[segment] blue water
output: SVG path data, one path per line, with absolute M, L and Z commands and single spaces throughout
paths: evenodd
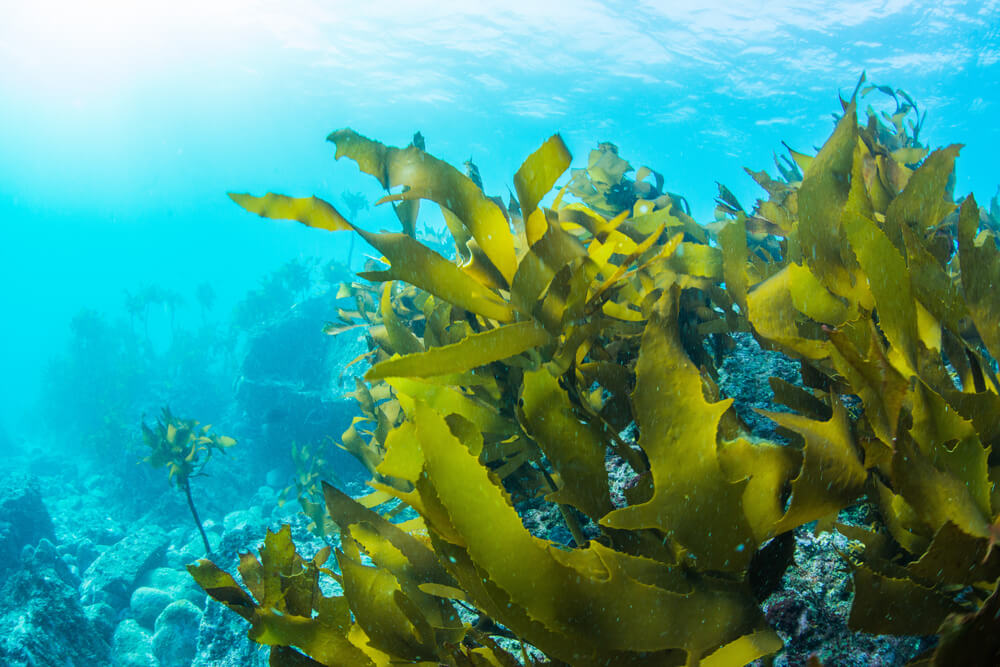
M 384 2 L 363 10 L 354 2 L 95 0 L 88 3 L 55 2 L 4 3 L 0 25 L 0 308 L 0 419 L 11 430 L 25 429 L 47 358 L 66 347 L 70 318 L 83 307 L 120 314 L 123 290 L 165 284 L 188 298 L 176 317 L 191 324 L 199 318 L 193 287 L 208 281 L 219 295 L 216 317 L 222 317 L 258 280 L 292 257 L 344 257 L 346 238 L 250 217 L 224 197 L 228 190 L 328 196 L 352 189 L 374 201 L 379 187 L 348 161 L 335 162 L 325 134 L 345 125 L 390 144 L 405 145 L 419 129 L 431 153 L 458 164 L 471 157 L 480 168 L 487 192 L 503 194 L 521 160 L 552 132 L 562 132 L 579 166 L 597 141 L 614 141 L 634 166 L 647 164 L 665 174 L 667 189 L 686 195 L 698 220 L 711 221 L 716 180 L 725 183 L 748 207 L 759 193 L 741 168 L 767 169 L 782 140 L 806 152 L 828 135 L 839 91 L 848 95 L 863 70 L 875 82 L 903 88 L 928 112 L 922 140 L 933 146 L 962 141 L 956 194 L 974 192 L 982 203 L 996 192 L 1000 94 L 1000 3 L 883 0 L 727 3 L 502 2 L 487 10 L 469 2 Z M 368 228 L 394 228 L 391 210 L 362 211 L 357 220 Z

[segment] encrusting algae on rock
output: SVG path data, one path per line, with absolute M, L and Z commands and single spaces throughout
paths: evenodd
M 831 136 L 815 157 L 793 152 L 778 178 L 752 173 L 769 195 L 747 213 L 723 187 L 713 234 L 690 219 L 683 198 L 662 191 L 662 177 L 645 168 L 628 180 L 629 166 L 604 144 L 546 207 L 540 204 L 570 166 L 570 154 L 557 134 L 526 159 L 513 179 L 520 212 L 486 196 L 470 178 L 414 145 L 397 150 L 345 129 L 329 135 L 336 148 L 389 191 L 405 233 L 371 233 L 356 227 L 323 199 L 231 194 L 250 213 L 358 234 L 381 253 L 386 266 L 359 274 L 382 287 L 358 283 L 341 288 L 359 307 L 328 326 L 330 334 L 359 323 L 368 329 L 374 363 L 354 393 L 362 414 L 341 441 L 371 472 L 373 493 L 357 500 L 325 485 L 326 506 L 342 537 L 332 570 L 328 548 L 308 562 L 297 554 L 287 529 L 268 535 L 258 557 L 244 554 L 238 567 L 246 588 L 206 559 L 189 568 L 206 591 L 249 621 L 251 639 L 271 646 L 273 665 L 385 665 L 396 663 L 467 665 L 743 665 L 783 647 L 759 608 L 791 561 L 790 531 L 809 522 L 841 531 L 857 546 L 849 553 L 856 591 L 850 627 L 875 634 L 943 634 L 927 664 L 955 664 L 955 651 L 995 651 L 995 620 L 985 620 L 997 604 L 1000 463 L 991 453 L 1000 436 L 1000 402 L 995 362 L 1000 352 L 1000 263 L 996 239 L 971 196 L 955 207 L 949 184 L 958 145 L 929 153 L 902 123 L 913 104 L 905 96 L 887 128 L 873 111 L 858 125 L 856 88 Z M 718 368 L 735 332 L 750 332 L 761 346 L 800 361 L 803 387 L 779 383 L 775 398 L 792 412 L 767 412 L 789 444 L 771 443 L 754 436 L 718 388 Z M 421 200 L 438 204 L 456 245 L 453 261 L 414 238 L 415 204 Z M 574 540 L 560 546 L 529 533 L 514 507 L 527 500 L 556 506 Z M 606 462 L 611 454 L 635 472 L 623 507 L 612 504 Z M 876 505 L 882 522 L 870 529 L 835 523 L 839 510 L 864 502 Z M 395 498 L 418 517 L 396 524 L 378 510 Z M 338 580 L 344 595 L 325 597 L 318 586 L 321 574 Z M 531 662 L 525 643 L 547 656 L 548 663 Z M 511 636 L 523 643 L 511 653 L 499 644 Z

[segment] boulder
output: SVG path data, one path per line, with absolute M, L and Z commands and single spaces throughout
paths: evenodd
M 200 608 L 204 608 L 206 594 L 196 583 L 186 568 L 160 567 L 151 570 L 141 578 L 140 585 L 152 588 L 168 593 L 171 602 L 184 599 L 190 601 Z
M 26 545 L 34 547 L 43 537 L 55 542 L 53 523 L 42 499 L 37 479 L 31 476 L 15 473 L 0 480 L 0 574 L 11 567 L 16 567 L 23 549 Z
M 101 554 L 86 570 L 83 577 L 82 597 L 84 604 L 92 604 L 105 601 L 117 610 L 125 609 L 141 575 L 155 566 L 165 553 L 168 543 L 168 535 L 156 525 L 146 525 L 126 536 Z
M 156 620 L 152 643 L 153 653 L 158 660 L 160 667 L 189 667 L 196 654 L 199 629 L 202 617 L 202 610 L 187 600 L 178 600 L 168 605 Z
M 144 628 L 152 630 L 158 616 L 173 600 L 169 592 L 155 588 L 139 586 L 131 595 L 130 610 L 133 618 Z
M 152 653 L 152 636 L 150 632 L 138 624 L 135 619 L 127 619 L 118 625 L 114 634 L 111 667 L 157 667 L 156 660 Z
M 109 648 L 106 640 L 107 628 L 95 624 L 81 606 L 76 588 L 67 581 L 69 572 L 50 541 L 44 539 L 39 542 L 39 548 L 25 547 L 18 569 L 9 570 L 0 592 L 0 663 L 6 667 L 24 667 L 42 665 L 72 665 L 79 666 L 108 664 Z
M 84 613 L 96 631 L 109 645 L 112 641 L 114 632 L 117 626 L 118 622 L 117 614 L 111 606 L 102 602 L 83 607 Z

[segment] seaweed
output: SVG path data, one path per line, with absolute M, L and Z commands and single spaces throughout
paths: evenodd
M 292 497 L 296 498 L 303 512 L 310 520 L 307 529 L 321 537 L 331 533 L 331 523 L 326 514 L 323 498 L 322 482 L 327 481 L 341 484 L 332 466 L 323 455 L 320 444 L 300 444 L 293 442 L 291 446 L 291 455 L 295 468 L 293 483 L 279 494 L 278 505 L 282 506 Z
M 144 442 L 152 451 L 143 460 L 154 468 L 167 467 L 168 480 L 184 492 L 188 505 L 203 541 L 206 554 L 211 554 L 212 550 L 193 502 L 190 489 L 190 478 L 200 475 L 215 451 L 224 452 L 237 443 L 232 437 L 211 434 L 211 425 L 201 425 L 197 420 L 176 418 L 168 407 L 164 407 L 158 420 L 150 427 L 144 421 L 141 425 Z
M 1000 400 L 994 369 L 1000 346 L 1000 303 L 990 286 L 1000 280 L 1000 252 L 972 197 L 955 207 L 950 188 L 957 145 L 929 152 L 916 141 L 922 117 L 904 123 L 916 106 L 904 91 L 863 87 L 863 76 L 829 138 L 813 157 L 792 150 L 777 179 L 751 172 L 768 196 L 746 212 L 726 188 L 720 188 L 720 219 L 709 231 L 693 222 L 680 199 L 663 191 L 662 177 L 645 167 L 629 180 L 630 167 L 609 143 L 597 147 L 584 170 L 575 170 L 549 206 L 542 205 L 570 164 L 570 154 L 557 134 L 527 158 L 513 179 L 519 207 L 486 196 L 479 184 L 414 144 L 401 150 L 344 129 L 329 135 L 337 150 L 391 191 L 382 202 L 428 201 L 438 206 L 456 247 L 453 260 L 419 242 L 402 219 L 403 234 L 362 231 L 322 199 L 230 194 L 246 211 L 326 230 L 356 233 L 382 254 L 381 263 L 360 275 L 383 286 L 354 283 L 341 288 L 358 305 L 326 330 L 366 326 L 373 364 L 354 392 L 361 414 L 340 442 L 372 472 L 372 493 L 356 501 L 326 485 L 326 507 L 342 535 L 338 574 L 297 556 L 285 533 L 271 534 L 259 560 L 246 555 L 239 568 L 253 598 L 208 560 L 191 567 L 206 591 L 251 621 L 251 639 L 274 646 L 272 664 L 386 664 L 390 661 L 509 665 L 516 659 L 496 642 L 512 635 L 558 665 L 744 664 L 781 649 L 758 604 L 790 561 L 789 532 L 815 520 L 819 530 L 833 530 L 839 510 L 865 502 L 876 505 L 882 521 L 870 529 L 838 524 L 855 546 L 844 555 L 853 569 L 855 596 L 850 622 L 854 629 L 883 634 L 943 634 L 941 657 L 955 638 L 996 630 L 981 610 L 995 604 L 1000 559 L 997 549 L 1000 467 L 991 453 L 1000 436 Z M 790 443 L 762 441 L 740 418 L 716 384 L 720 359 L 740 331 L 800 362 L 808 387 L 773 383 L 790 413 L 765 412 Z M 525 528 L 517 508 L 525 501 L 545 504 L 565 522 L 573 543 L 557 546 Z M 894 97 L 897 112 L 857 123 L 858 98 L 875 90 Z M 610 456 L 634 474 L 623 505 L 612 502 L 607 467 Z M 324 598 L 314 583 L 320 572 L 341 580 L 344 595 Z M 401 508 L 412 508 L 418 518 L 393 524 Z

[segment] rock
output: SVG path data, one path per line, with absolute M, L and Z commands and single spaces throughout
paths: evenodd
M 213 600 L 209 600 L 199 631 L 197 652 L 191 667 L 266 667 L 269 662 L 269 647 L 257 644 L 247 637 L 248 623 L 238 615 Z
M 65 580 L 68 570 L 51 543 L 44 539 L 39 549 L 27 549 L 18 569 L 9 572 L 0 592 L 0 663 L 6 667 L 23 667 L 47 665 L 74 665 L 79 666 L 108 664 L 109 648 L 106 640 L 107 628 L 95 625 L 81 607 L 76 589 Z
M 204 607 L 206 594 L 195 582 L 185 568 L 176 569 L 172 567 L 162 567 L 151 570 L 139 580 L 141 585 L 151 587 L 167 593 L 172 601 L 185 599 L 195 604 L 200 608 Z
M 95 630 L 104 640 L 110 644 L 118 622 L 117 614 L 113 608 L 106 603 L 97 603 L 83 607 L 84 614 L 91 623 Z
M 231 532 L 241 530 L 246 527 L 256 528 L 263 532 L 261 513 L 259 507 L 253 507 L 248 510 L 237 510 L 226 515 L 223 522 L 225 532 Z
M 10 567 L 18 563 L 24 546 L 35 546 L 43 537 L 55 542 L 54 528 L 50 515 L 42 500 L 37 479 L 26 475 L 16 474 L 0 479 L 0 574 Z
M 76 546 L 76 554 L 77 564 L 81 571 L 85 571 L 97 558 L 101 554 L 94 542 L 89 539 L 85 538 L 79 541 Z
M 199 629 L 203 613 L 198 607 L 186 600 L 179 600 L 168 605 L 156 620 L 153 641 L 153 652 L 161 667 L 188 667 L 196 655 Z
M 133 618 L 143 627 L 152 630 L 158 616 L 173 600 L 169 592 L 150 587 L 138 587 L 131 595 L 130 608 Z
M 152 651 L 152 636 L 150 632 L 142 627 L 133 619 L 128 619 L 119 624 L 114 634 L 112 653 L 112 667 L 156 667 L 157 663 Z
M 352 368 L 350 373 L 343 372 L 347 364 L 368 350 L 361 336 L 342 336 L 335 340 L 322 334 L 322 324 L 339 304 L 331 292 L 301 302 L 278 318 L 249 332 L 236 387 L 236 400 L 240 410 L 248 417 L 242 431 L 249 454 L 254 460 L 273 461 L 273 447 L 295 441 L 300 443 L 321 442 L 328 434 L 342 434 L 358 411 L 353 401 L 334 398 L 355 390 L 353 372 L 364 373 L 363 367 Z M 346 452 L 333 451 L 331 463 L 347 477 L 362 476 L 364 469 Z M 275 487 L 285 486 L 291 465 L 266 478 L 268 485 Z M 268 474 L 266 468 L 258 474 Z
M 178 548 L 172 560 L 167 563 L 170 567 L 179 568 L 183 567 L 200 559 L 206 557 L 204 544 L 200 535 L 196 532 L 192 532 L 187 543 L 182 545 Z M 205 529 L 209 543 L 214 553 L 218 548 L 222 538 L 220 533 L 214 530 Z
M 128 535 L 101 554 L 86 570 L 83 577 L 82 598 L 85 604 L 92 604 L 98 602 L 107 602 L 115 609 L 124 609 L 128 604 L 132 593 L 140 576 L 155 565 L 164 555 L 168 542 L 168 537 L 162 529 L 154 525 L 147 525 Z

